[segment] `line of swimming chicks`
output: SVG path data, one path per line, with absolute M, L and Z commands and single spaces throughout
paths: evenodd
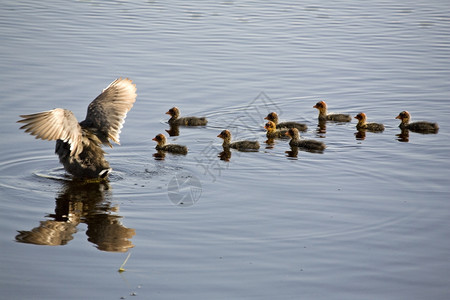
M 117 78 L 106 87 L 88 106 L 86 117 L 81 123 L 69 109 L 57 108 L 46 111 L 24 115 L 16 122 L 24 124 L 19 128 L 39 139 L 56 141 L 55 152 L 67 173 L 71 174 L 74 179 L 86 179 L 101 180 L 106 179 L 112 170 L 104 155 L 103 144 L 112 147 L 112 142 L 120 144 L 120 133 L 127 114 L 133 106 L 137 98 L 136 85 L 128 78 Z M 279 131 L 285 127 L 284 134 L 291 137 L 290 143 L 292 155 L 301 147 L 313 150 L 322 150 L 326 147 L 323 143 L 315 141 L 300 140 L 299 130 L 303 132 L 307 129 L 306 125 L 293 122 L 279 123 L 277 113 L 271 113 L 265 118 L 269 121 L 266 125 L 268 139 L 285 135 Z M 219 156 L 225 160 L 231 156 L 230 148 L 245 151 L 254 151 L 259 149 L 259 143 L 255 141 L 247 141 L 231 142 L 231 134 L 228 130 L 224 130 L 217 136 L 224 140 L 223 145 L 224 150 Z M 410 117 L 409 112 L 403 111 L 397 117 L 401 122 L 402 133 L 412 131 L 424 133 L 437 133 L 439 127 L 436 123 L 422 122 L 409 123 Z M 168 133 L 176 136 L 177 130 L 172 131 L 172 127 L 207 125 L 206 118 L 187 117 L 179 118 L 179 109 L 173 108 L 166 113 L 172 116 L 169 121 L 171 129 Z M 332 121 L 347 122 L 351 120 L 350 115 L 334 114 L 327 114 L 326 102 L 320 101 L 314 107 L 319 110 L 319 125 L 328 120 Z M 187 154 L 187 146 L 167 145 L 165 135 L 158 135 L 153 139 L 159 143 L 156 147 L 163 157 L 165 152 Z M 381 125 L 371 125 L 367 123 L 365 114 L 361 114 L 356 117 L 359 121 L 357 126 L 361 131 L 381 129 Z
M 296 147 L 311 151 L 322 151 L 327 147 L 322 141 L 300 139 L 300 131 L 305 132 L 308 128 L 306 124 L 294 122 L 278 122 L 278 116 L 276 112 L 270 112 L 264 119 L 268 120 L 264 127 L 267 131 L 266 135 L 269 141 L 274 139 L 283 138 L 290 138 L 289 144 L 292 148 Z M 403 111 L 395 118 L 401 120 L 399 127 L 403 130 L 409 130 L 421 133 L 437 133 L 439 128 L 438 124 L 424 121 L 410 123 L 410 115 L 407 111 Z M 205 126 L 208 122 L 205 117 L 180 117 L 180 113 L 178 107 L 174 107 L 165 113 L 171 116 L 168 122 L 171 126 Z M 258 141 L 241 141 L 231 142 L 231 132 L 228 130 L 223 130 L 217 137 L 222 138 L 224 151 L 232 148 L 241 151 L 253 151 L 258 150 L 260 146 Z M 319 101 L 312 107 L 319 110 L 318 121 L 350 122 L 353 118 L 348 114 L 328 114 L 327 109 L 327 104 L 323 101 Z M 157 142 L 156 150 L 180 154 L 187 154 L 188 150 L 186 146 L 174 144 L 166 144 L 167 140 L 164 134 L 159 134 L 152 139 Z M 358 120 L 356 127 L 359 131 L 381 132 L 385 129 L 384 125 L 379 123 L 368 123 L 366 114 L 362 112 L 353 117 Z

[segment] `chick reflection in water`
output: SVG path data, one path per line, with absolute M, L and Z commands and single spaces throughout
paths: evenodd
M 166 130 L 168 129 L 164 130 L 169 134 L 169 136 L 173 137 L 171 136 L 179 136 L 180 132 L 179 128 L 180 126 L 178 125 L 170 124 L 170 129 Z
M 401 129 L 401 132 L 398 134 L 396 134 L 397 140 L 401 142 L 409 142 L 409 129 Z
M 316 136 L 318 137 L 325 138 L 326 136 L 327 125 L 327 121 L 322 119 L 318 119 L 318 124 L 316 130 Z
M 228 149 L 230 148 L 224 148 L 223 151 L 220 152 L 218 156 L 221 159 L 219 160 L 228 161 L 226 162 L 230 161 L 231 157 L 231 155 L 232 155 L 230 150 Z
M 66 245 L 77 231 L 78 224 L 83 223 L 87 224 L 88 228 L 86 232 L 89 241 L 96 245 L 99 250 L 114 252 L 125 252 L 130 248 L 134 247 L 130 240 L 135 234 L 135 229 L 124 227 L 119 220 L 123 217 L 111 213 L 117 211 L 117 207 L 112 206 L 108 199 L 108 191 L 109 187 L 106 182 L 87 183 L 85 182 L 73 181 L 75 182 L 66 182 L 61 191 L 56 198 L 55 214 L 49 214 L 50 220 L 41 221 L 39 226 L 29 231 L 20 231 L 16 237 L 16 241 L 23 243 L 54 246 L 61 245 Z
M 295 146 L 291 146 L 291 150 L 289 150 L 285 151 L 286 155 L 286 157 L 291 158 L 295 158 L 295 160 L 298 156 L 299 151 L 299 147 Z

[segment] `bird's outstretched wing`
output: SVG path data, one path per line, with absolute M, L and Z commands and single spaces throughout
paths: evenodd
M 23 129 L 32 135 L 34 135 L 38 138 L 45 140 L 62 140 L 70 144 L 71 155 L 77 155 L 82 152 L 83 148 L 82 139 L 82 133 L 81 128 L 76 118 L 71 111 L 65 109 L 57 108 L 52 110 L 28 115 L 20 115 L 22 119 L 17 122 L 26 124 L 19 129 Z
M 109 139 L 120 145 L 120 133 L 127 114 L 135 102 L 137 97 L 135 84 L 128 78 L 118 78 L 105 88 L 99 96 L 89 104 L 87 112 L 86 119 L 81 123 L 82 125 L 96 130 L 96 135 L 98 136 L 102 143 L 111 146 Z

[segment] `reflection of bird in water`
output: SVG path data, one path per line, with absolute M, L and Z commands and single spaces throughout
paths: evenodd
M 228 149 L 232 148 L 241 151 L 253 151 L 257 150 L 261 147 L 260 146 L 258 141 L 243 141 L 231 142 L 231 132 L 227 130 L 223 130 L 217 137 L 221 138 L 224 140 L 222 145 L 224 149 Z
M 85 120 L 79 123 L 71 111 L 59 108 L 48 111 L 27 115 L 21 115 L 22 119 L 17 122 L 26 123 L 21 128 L 40 139 L 47 140 L 56 140 L 55 152 L 67 172 L 78 178 L 105 178 L 111 170 L 109 164 L 104 157 L 104 152 L 101 147 L 102 144 L 112 147 L 110 140 L 119 144 L 119 135 L 127 113 L 132 107 L 136 99 L 136 86 L 128 79 L 118 78 L 106 87 L 98 97 L 89 104 Z
M 421 121 L 410 123 L 411 116 L 410 115 L 408 111 L 403 111 L 399 113 L 399 115 L 395 118 L 401 120 L 401 122 L 399 126 L 401 129 L 407 129 L 411 131 L 425 134 L 428 133 L 437 133 L 439 129 L 439 127 L 437 123 L 433 123 L 425 121 Z
M 156 150 L 158 151 L 151 156 L 153 156 L 155 160 L 163 160 L 165 159 L 166 155 L 167 152 L 159 150 Z
M 272 140 L 276 138 L 287 138 L 286 135 L 286 133 L 288 129 L 284 128 L 285 129 L 277 129 L 275 122 L 269 121 L 265 124 L 264 128 L 267 130 L 266 135 L 269 140 Z
M 396 134 L 397 138 L 398 141 L 403 142 L 409 142 L 409 130 L 407 129 L 401 129 L 401 133 L 400 134 Z
M 312 107 L 318 109 L 319 111 L 318 119 L 321 120 L 329 121 L 342 122 L 350 122 L 351 120 L 352 119 L 350 115 L 346 114 L 328 114 L 327 109 L 327 104 L 323 101 L 319 101 Z
M 165 113 L 167 114 L 171 116 L 171 117 L 168 121 L 169 125 L 188 126 L 203 126 L 207 125 L 208 120 L 204 117 L 178 117 L 180 116 L 180 112 L 178 108 L 174 107 Z
M 168 136 L 179 136 L 179 125 L 170 124 L 170 129 L 166 130 L 168 129 L 164 130 L 170 135 Z
M 292 145 L 291 150 L 289 150 L 285 151 L 287 157 L 292 158 L 297 158 L 299 150 L 299 147 L 293 146 Z
M 326 147 L 324 143 L 319 141 L 313 140 L 304 140 L 300 139 L 300 135 L 298 130 L 295 128 L 290 128 L 285 134 L 291 138 L 289 145 L 292 147 L 298 147 L 311 151 L 323 151 Z
M 316 130 L 316 135 L 319 137 L 325 137 L 326 131 L 326 124 L 327 122 L 328 121 L 319 119 L 318 122 L 318 124 Z
M 231 152 L 229 148 L 224 148 L 222 152 L 220 152 L 218 156 L 221 159 L 219 160 L 228 161 L 226 162 L 230 161 L 231 157 Z
M 162 134 L 157 134 L 152 140 L 157 142 L 157 146 L 154 148 L 159 151 L 164 151 L 176 154 L 180 154 L 185 155 L 189 152 L 187 147 L 183 145 L 171 144 L 166 144 L 166 137 Z
M 367 123 L 367 117 L 365 113 L 361 112 L 362 113 L 357 114 L 354 118 L 358 120 L 356 127 L 359 130 L 365 130 L 375 132 L 379 132 L 384 131 L 385 128 L 383 124 L 377 123 Z
M 365 140 L 366 136 L 366 130 L 360 129 L 362 130 L 356 130 L 358 131 L 354 133 L 356 139 L 359 140 Z
M 275 112 L 270 112 L 264 119 L 271 121 L 275 123 L 277 129 L 281 129 L 282 128 L 287 129 L 292 128 L 296 128 L 300 131 L 306 131 L 307 129 L 307 125 L 305 124 L 295 122 L 289 121 L 291 122 L 283 122 L 279 123 L 278 120 L 278 114 Z
M 71 182 L 66 182 L 62 190 L 56 198 L 55 213 L 48 216 L 53 219 L 49 220 L 41 221 L 39 226 L 29 231 L 20 231 L 16 237 L 16 241 L 24 243 L 29 243 L 39 245 L 64 245 L 73 239 L 73 235 L 77 232 L 77 227 L 79 223 L 86 223 L 88 228 L 86 232 L 89 241 L 97 245 L 98 249 L 103 251 L 124 252 L 130 248 L 134 247 L 130 240 L 135 234 L 135 230 L 123 226 L 120 221 L 122 217 L 111 213 L 118 209 L 111 206 L 110 202 L 104 197 L 108 195 L 109 185 L 105 182 L 99 182 L 89 183 L 77 181 Z
M 30 231 L 18 231 L 19 233 L 16 237 L 17 242 L 34 244 L 39 245 L 47 245 L 51 246 L 62 245 L 66 245 L 69 241 L 73 239 L 73 234 L 77 232 L 76 225 L 78 225 L 68 221 L 47 220 L 45 221 L 40 221 L 40 225 L 34 228 Z

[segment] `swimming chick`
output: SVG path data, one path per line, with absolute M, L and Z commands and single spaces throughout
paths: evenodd
M 268 114 L 264 119 L 274 122 L 276 124 L 276 128 L 278 129 L 287 128 L 296 128 L 300 131 L 306 131 L 308 128 L 306 124 L 299 123 L 290 121 L 291 122 L 283 122 L 279 123 L 278 120 L 278 115 L 276 112 L 272 112 Z
M 168 121 L 169 125 L 188 126 L 205 126 L 208 122 L 206 118 L 204 117 L 179 117 L 180 115 L 179 109 L 176 107 L 174 107 L 165 113 L 167 114 L 171 116 L 171 117 Z
M 286 133 L 288 129 L 277 129 L 275 123 L 271 121 L 270 121 L 266 123 L 264 127 L 267 131 L 266 135 L 268 139 L 283 138 L 287 138 Z
M 433 123 L 425 121 L 421 121 L 410 123 L 411 116 L 410 115 L 408 111 L 403 111 L 399 113 L 399 115 L 395 118 L 401 120 L 401 122 L 399 126 L 401 129 L 406 129 L 410 130 L 414 132 L 423 133 L 437 133 L 439 129 L 439 127 L 437 123 Z
M 187 147 L 183 145 L 171 144 L 166 144 L 166 137 L 162 134 L 157 134 L 152 140 L 157 142 L 155 149 L 159 151 L 165 151 L 176 154 L 181 154 L 186 155 L 188 151 Z
M 303 148 L 308 150 L 319 151 L 323 151 L 326 147 L 324 143 L 319 141 L 313 140 L 302 140 L 300 139 L 300 135 L 298 129 L 294 128 L 290 128 L 285 134 L 291 138 L 289 145 L 292 147 L 298 147 Z
M 328 114 L 327 111 L 327 104 L 323 101 L 319 101 L 312 107 L 319 110 L 319 114 L 318 119 L 321 120 L 331 121 L 342 122 L 350 122 L 351 120 L 352 119 L 350 115 L 346 114 Z
M 222 145 L 224 149 L 228 149 L 231 148 L 236 149 L 240 151 L 248 151 L 257 150 L 261 147 L 260 146 L 258 141 L 243 141 L 231 142 L 231 135 L 230 131 L 226 130 L 223 130 L 217 137 L 221 138 L 224 140 Z
M 73 113 L 66 109 L 58 108 L 48 111 L 27 115 L 21 115 L 20 123 L 26 123 L 20 128 L 40 139 L 47 140 L 56 140 L 55 152 L 67 172 L 78 178 L 90 179 L 107 177 L 111 170 L 109 164 L 104 157 L 105 153 L 101 147 L 103 144 L 112 147 L 111 141 L 120 144 L 119 136 L 126 116 L 136 100 L 136 87 L 129 78 L 118 78 L 105 88 L 99 96 L 89 104 L 85 120 L 79 123 Z
M 376 132 L 384 131 L 385 128 L 383 124 L 375 123 L 368 123 L 366 122 L 367 118 L 366 114 L 362 112 L 358 114 L 354 117 L 354 118 L 358 120 L 356 127 L 359 130 L 366 130 Z

